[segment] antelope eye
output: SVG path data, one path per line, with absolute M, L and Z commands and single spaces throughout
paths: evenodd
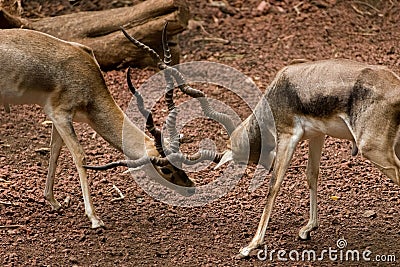
M 165 167 L 160 169 L 163 174 L 167 175 L 172 173 L 172 171 L 168 168 Z

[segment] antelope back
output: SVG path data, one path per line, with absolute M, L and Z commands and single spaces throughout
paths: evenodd
M 7 30 L 0 30 L 0 90 L 3 102 L 14 104 L 26 104 L 33 103 L 45 106 L 49 100 L 62 102 L 66 103 L 72 99 L 83 101 L 94 95 L 99 93 L 93 94 L 93 88 L 101 88 L 106 89 L 105 82 L 97 62 L 90 48 L 84 46 L 76 43 L 66 42 L 46 34 L 30 30 L 16 29 L 11 29 Z M 54 94 L 63 96 L 59 99 L 55 99 Z M 59 94 L 62 92 L 66 94 Z

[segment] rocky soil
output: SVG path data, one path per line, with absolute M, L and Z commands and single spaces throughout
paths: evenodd
M 257 177 L 265 178 L 260 186 L 254 187 L 255 166 L 247 167 L 232 188 L 219 198 L 200 206 L 182 205 L 168 204 L 149 195 L 136 181 L 145 179 L 144 173 L 123 174 L 124 168 L 102 172 L 89 171 L 92 194 L 96 209 L 107 228 L 92 230 L 85 215 L 78 175 L 68 150 L 64 148 L 59 160 L 55 190 L 56 198 L 65 205 L 61 212 L 53 212 L 43 196 L 49 153 L 45 148 L 49 147 L 51 125 L 42 122 L 48 120 L 39 106 L 11 106 L 11 113 L 0 110 L 0 265 L 5 266 L 336 266 L 383 266 L 396 264 L 377 260 L 390 260 L 391 254 L 400 262 L 400 197 L 400 188 L 377 170 L 371 163 L 359 156 L 351 157 L 351 142 L 327 138 L 323 153 L 318 195 L 319 203 L 320 228 L 312 234 L 312 239 L 304 242 L 297 240 L 298 230 L 308 222 L 309 198 L 305 175 L 305 165 L 307 161 L 307 142 L 302 142 L 298 147 L 275 205 L 271 221 L 266 232 L 265 247 L 268 257 L 274 249 L 273 260 L 260 261 L 255 251 L 250 258 L 239 260 L 234 259 L 240 248 L 248 243 L 254 234 L 263 209 L 270 176 L 263 170 Z M 182 62 L 203 61 L 219 63 L 235 68 L 252 79 L 263 92 L 279 69 L 295 60 L 302 59 L 314 60 L 332 58 L 344 58 L 387 66 L 399 73 L 400 8 L 397 0 L 383 1 L 298 0 L 270 1 L 253 0 L 213 1 L 188 0 L 193 17 L 187 30 L 180 35 L 180 43 L 183 53 Z M 129 5 L 133 1 L 110 1 L 104 0 L 66 1 L 23 1 L 23 17 L 51 16 L 86 10 L 96 10 Z M 194 107 L 184 111 L 188 121 L 182 131 L 192 142 L 183 145 L 182 150 L 194 153 L 205 138 L 212 139 L 219 150 L 224 149 L 227 136 L 219 125 L 203 118 L 192 118 L 196 112 Z M 122 155 L 112 148 L 86 125 L 76 125 L 76 130 L 85 149 L 88 163 L 97 164 L 122 159 Z M 229 106 L 243 119 L 252 112 L 240 97 L 219 86 L 199 83 L 195 87 Z M 110 90 L 119 105 L 126 110 L 132 98 L 125 83 L 125 69 L 103 73 Z M 199 186 L 207 186 L 233 167 L 214 170 L 213 165 L 188 172 Z M 336 260 L 330 260 L 326 253 L 323 260 L 301 261 L 301 252 L 314 249 L 319 257 L 323 250 L 338 250 Z M 133 69 L 134 84 L 140 85 L 156 73 L 150 69 Z M 158 124 L 162 124 L 167 112 L 161 98 L 153 110 Z M 357 249 L 360 253 L 360 262 L 340 260 L 340 252 Z M 285 250 L 288 262 L 279 261 L 277 250 Z M 300 260 L 289 260 L 289 251 L 295 251 L 300 252 Z M 119 196 L 113 186 L 119 188 L 126 197 L 120 201 L 112 201 Z M 371 250 L 370 261 L 362 260 L 361 252 Z M 176 102 L 183 103 L 189 99 L 179 93 Z M 347 245 L 340 250 L 338 240 L 346 240 Z M 69 206 L 63 202 L 70 198 Z M 138 118 L 138 125 L 144 121 Z M 243 92 L 250 95 L 255 92 Z

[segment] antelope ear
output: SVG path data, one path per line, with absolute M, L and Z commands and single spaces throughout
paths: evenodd
M 215 170 L 217 169 L 227 162 L 232 161 L 233 159 L 232 151 L 230 150 L 226 150 L 220 161 L 214 169 Z

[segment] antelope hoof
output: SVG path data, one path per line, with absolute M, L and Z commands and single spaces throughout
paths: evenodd
M 59 211 L 62 207 L 60 203 L 58 201 L 54 200 L 55 201 L 49 201 L 50 204 L 53 211 Z
M 305 227 L 299 231 L 298 239 L 302 241 L 306 241 L 311 239 L 311 232 L 317 229 L 318 227 L 319 226 L 315 226 L 310 228 L 309 227 Z
M 93 229 L 97 229 L 98 228 L 103 227 L 105 226 L 104 222 L 100 219 L 96 217 L 97 218 L 92 218 L 91 220 L 92 224 L 91 228 Z
M 244 255 L 240 253 L 238 254 L 233 258 L 236 260 L 240 260 L 245 258 L 249 256 L 244 256 Z
M 248 257 L 252 249 L 248 247 L 245 247 L 241 249 L 239 253 L 239 254 L 236 255 L 235 258 L 236 259 L 240 260 L 241 259 Z
M 298 239 L 302 241 L 306 241 L 311 239 L 311 236 L 310 232 L 300 232 L 298 236 Z

